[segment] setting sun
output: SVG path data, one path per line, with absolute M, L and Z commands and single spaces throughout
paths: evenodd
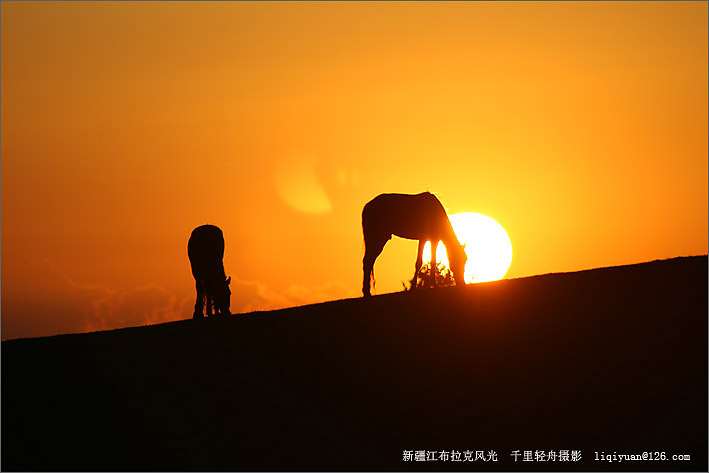
M 512 247 L 510 239 L 504 228 L 492 218 L 479 213 L 463 212 L 448 216 L 460 243 L 465 245 L 465 249 L 468 259 L 465 269 L 465 283 L 494 281 L 503 278 L 510 266 L 512 259 Z M 448 267 L 449 264 L 444 244 L 440 242 L 436 254 L 437 260 Z M 429 241 L 424 248 L 424 262 L 431 262 L 431 247 Z

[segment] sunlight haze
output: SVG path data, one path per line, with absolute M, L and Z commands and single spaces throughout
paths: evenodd
M 189 318 L 193 311 L 195 292 L 186 246 L 192 229 L 209 222 L 222 228 L 226 244 L 224 267 L 232 279 L 231 312 L 241 313 L 361 296 L 363 246 L 361 216 L 363 205 L 380 193 L 435 193 L 450 214 L 472 212 L 490 216 L 508 232 L 514 254 L 506 278 L 601 267 L 707 253 L 707 2 L 31 2 L 1 2 L 2 339 L 133 326 Z M 375 264 L 376 294 L 400 291 L 413 272 L 417 243 L 393 237 Z

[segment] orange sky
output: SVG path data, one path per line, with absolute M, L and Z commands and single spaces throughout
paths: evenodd
M 707 253 L 707 2 L 524 2 L 380 3 L 24 2 L 2 1 L 1 65 L 2 339 L 128 326 L 190 317 L 195 291 L 185 248 L 192 228 L 208 222 L 222 227 L 226 242 L 225 269 L 232 278 L 232 312 L 267 309 L 361 295 L 361 208 L 380 192 L 435 192 L 449 212 L 479 212 L 494 218 L 508 231 L 515 252 L 507 278 Z M 394 238 L 375 265 L 378 293 L 398 291 L 413 269 L 417 243 Z

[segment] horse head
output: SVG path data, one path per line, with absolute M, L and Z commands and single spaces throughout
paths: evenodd
M 451 250 L 449 253 L 449 262 L 453 273 L 456 286 L 465 284 L 464 276 L 466 261 L 467 263 L 467 255 L 465 251 L 465 244 L 462 245 L 456 241 L 452 246 Z

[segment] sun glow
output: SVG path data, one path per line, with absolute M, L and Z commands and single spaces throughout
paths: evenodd
M 465 245 L 465 251 L 468 257 L 466 265 L 464 278 L 466 283 L 474 283 L 492 281 L 503 278 L 510 266 L 512 259 L 512 247 L 510 239 L 504 228 L 493 219 L 483 214 L 466 212 L 449 215 L 451 223 L 460 243 Z M 436 253 L 437 262 L 442 262 L 446 267 L 450 267 L 444 244 L 439 243 Z M 431 245 L 427 242 L 424 248 L 423 261 L 427 264 L 431 259 Z

